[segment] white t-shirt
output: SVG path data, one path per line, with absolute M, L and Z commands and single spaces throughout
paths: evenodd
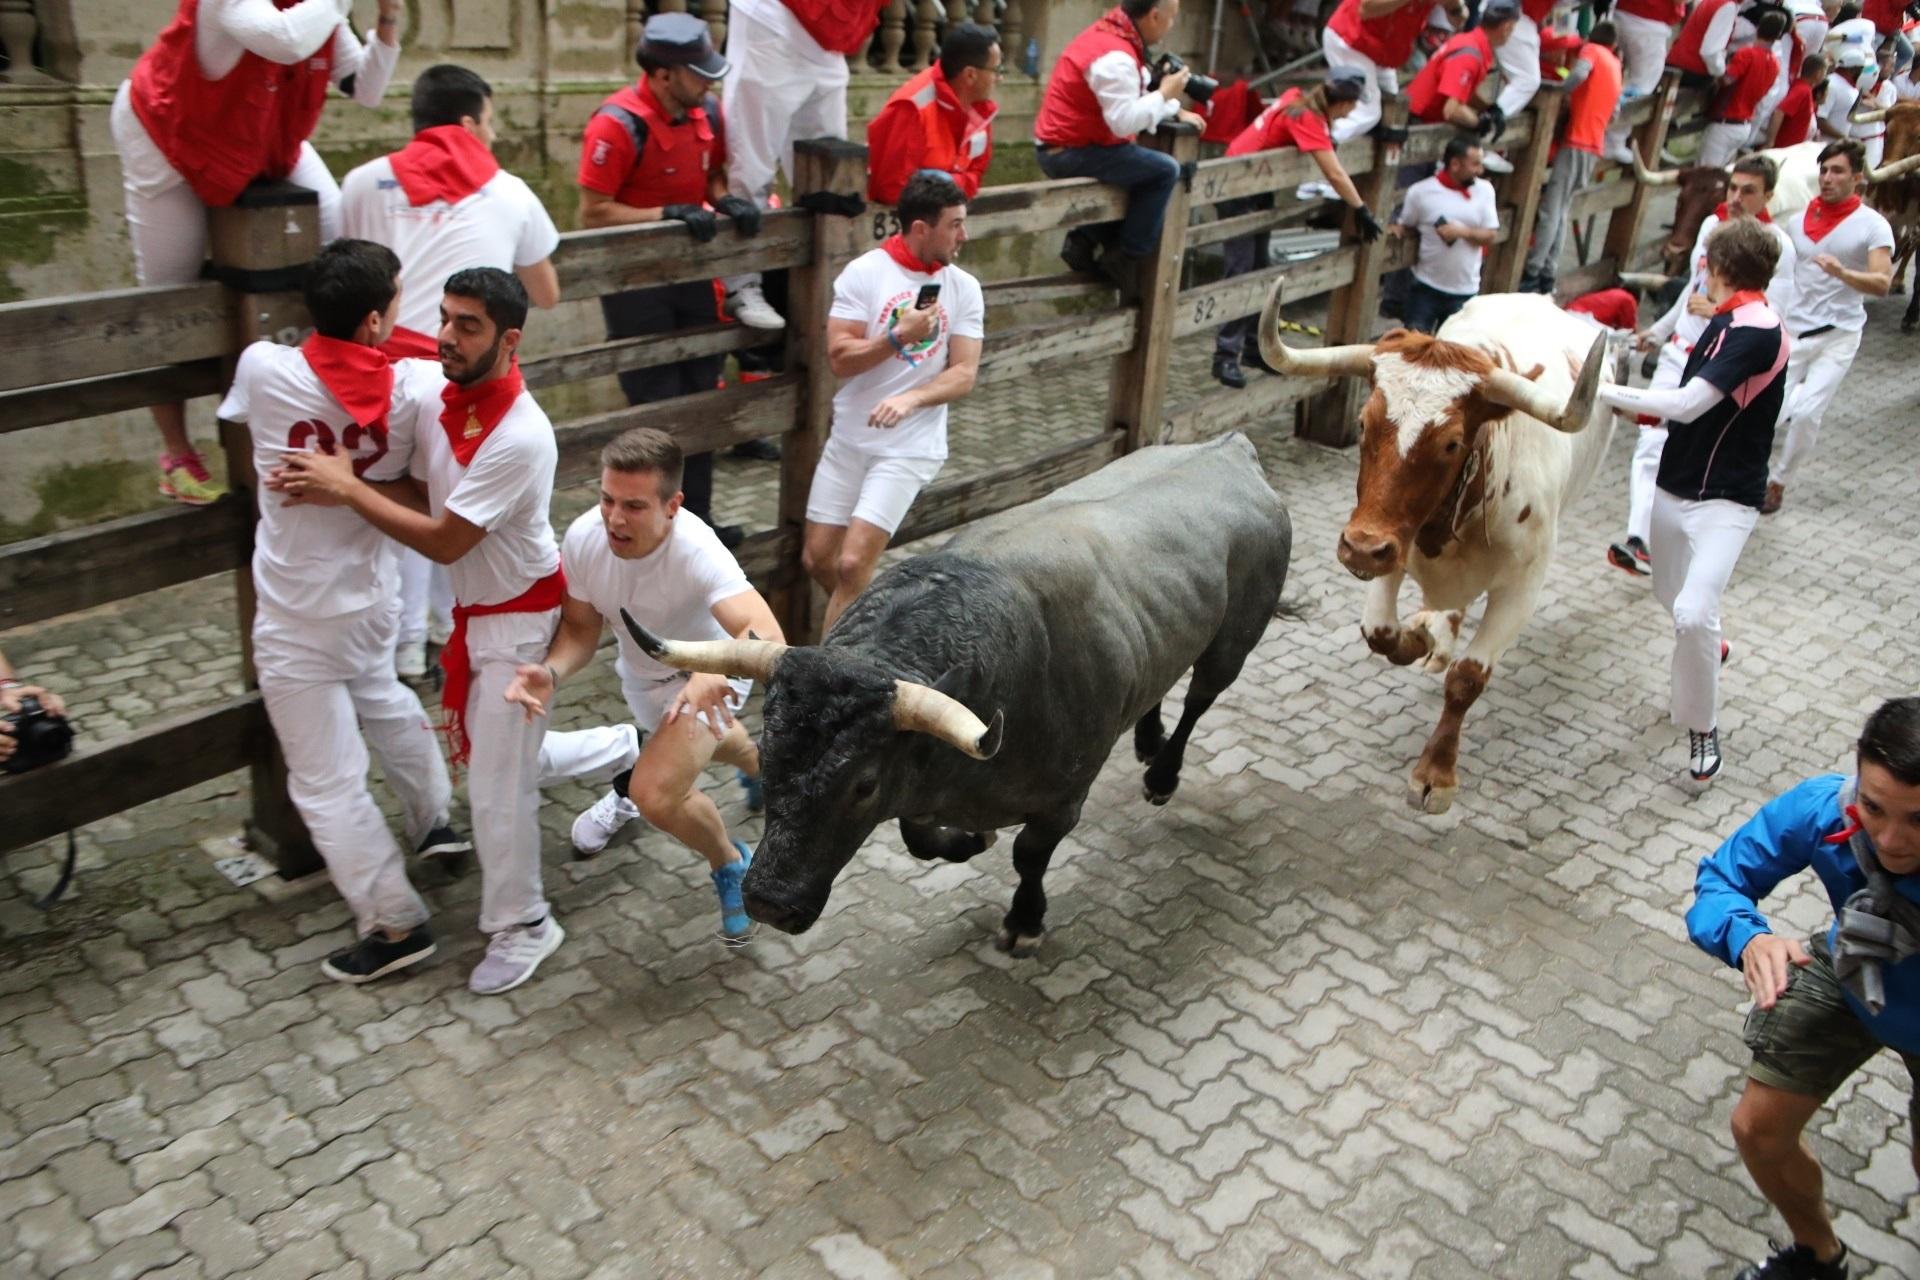
M 439 419 L 442 410 L 441 389 L 446 381 L 437 361 L 404 360 L 395 365 L 419 381 L 415 397 L 421 402 L 411 474 L 427 483 L 430 511 L 436 516 L 449 511 L 488 532 L 473 549 L 447 567 L 456 602 L 468 605 L 498 604 L 523 594 L 537 581 L 550 575 L 559 563 L 558 547 L 550 524 L 549 509 L 557 460 L 557 448 L 551 423 L 530 394 L 523 391 L 475 452 L 468 467 L 461 467 Z
M 1818 254 L 1830 254 L 1846 268 L 1857 271 L 1867 269 L 1869 252 L 1877 248 L 1892 250 L 1895 242 L 1891 227 L 1882 215 L 1863 203 L 1817 243 L 1805 234 L 1805 211 L 1789 216 L 1786 229 L 1796 252 L 1795 284 L 1796 300 L 1787 324 L 1790 337 L 1797 337 L 1824 325 L 1850 331 L 1863 331 L 1866 321 L 1864 295 L 1823 271 L 1813 260 Z
M 381 157 L 355 168 L 342 183 L 342 235 L 387 245 L 402 260 L 399 326 L 431 336 L 438 332 L 440 303 L 446 279 L 461 269 L 486 266 L 507 271 L 536 264 L 553 254 L 560 236 L 542 203 L 521 179 L 503 170 L 455 205 L 439 200 L 414 207 L 393 173 L 389 157 Z
M 939 282 L 938 325 L 929 339 L 905 353 L 895 352 L 877 366 L 842 383 L 833 400 L 833 437 L 874 456 L 944 459 L 947 455 L 947 404 L 919 409 L 891 428 L 869 426 L 869 414 L 880 401 L 926 383 L 948 368 L 950 337 L 984 338 L 984 298 L 978 281 L 953 264 L 930 276 L 904 269 L 884 249 L 876 248 L 849 263 L 835 282 L 830 318 L 863 322 L 867 339 L 885 334 L 894 315 L 912 307 L 922 285 Z
M 220 419 L 248 425 L 255 471 L 262 481 L 292 451 L 344 452 L 355 459 L 356 471 L 370 481 L 392 480 L 406 474 L 415 444 L 418 385 L 397 375 L 385 425 L 361 426 L 326 388 L 299 349 L 261 340 L 248 346 L 237 363 L 233 383 L 218 411 Z M 258 600 L 279 613 L 322 620 L 362 611 L 387 597 L 395 572 L 392 541 L 348 508 L 288 504 L 283 496 L 262 490 L 252 566 Z
M 644 655 L 619 619 L 623 607 L 642 625 L 663 639 L 690 641 L 728 640 L 729 636 L 712 614 L 714 604 L 752 589 L 741 567 L 706 523 L 683 509 L 671 521 L 667 538 L 644 558 L 626 560 L 613 555 L 598 508 L 583 513 L 567 529 L 561 552 L 570 597 L 588 603 L 611 624 L 618 641 L 617 668 L 624 684 L 656 681 L 679 675 L 679 671 Z
M 1825 121 L 1837 129 L 1842 137 L 1850 136 L 1851 128 L 1849 118 L 1860 96 L 1860 90 L 1835 72 L 1826 77 L 1824 97 L 1817 110 L 1817 119 Z M 1823 138 L 1816 127 L 1812 138 L 1816 140 Z
M 1484 253 L 1481 246 L 1466 240 L 1445 243 L 1434 228 L 1435 220 L 1444 217 L 1449 223 L 1474 228 L 1498 228 L 1498 217 L 1491 183 L 1476 179 L 1466 194 L 1445 185 L 1435 176 L 1414 183 L 1405 193 L 1400 224 L 1419 228 L 1418 260 L 1412 269 L 1415 278 L 1430 288 L 1454 295 L 1473 295 L 1479 292 Z
M 1708 213 L 1696 238 L 1691 257 L 1692 275 L 1670 310 L 1649 328 L 1659 338 L 1674 337 L 1690 349 L 1704 331 L 1711 318 L 1694 315 L 1686 308 L 1689 297 L 1696 293 L 1704 295 L 1708 290 L 1706 255 L 1706 240 L 1720 224 L 1718 213 Z M 1797 257 L 1791 237 L 1776 223 L 1764 223 L 1780 250 L 1773 276 L 1766 290 L 1768 305 L 1783 322 L 1790 313 L 1795 295 L 1794 274 Z

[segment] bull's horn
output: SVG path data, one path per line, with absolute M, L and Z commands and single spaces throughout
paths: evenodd
M 1869 169 L 1868 178 L 1871 183 L 1879 183 L 1894 180 L 1920 167 L 1920 153 L 1893 161 L 1878 168 Z
M 905 680 L 896 680 L 896 693 L 893 710 L 894 725 L 898 730 L 924 733 L 944 741 L 973 758 L 983 760 L 991 758 L 1001 746 L 1004 723 L 1004 712 L 996 711 L 991 725 L 984 723 L 959 701 L 929 686 Z
M 1855 124 L 1865 124 L 1883 122 L 1889 114 L 1889 108 L 1877 108 L 1849 115 L 1849 122 Z
M 1654 170 L 1647 168 L 1636 147 L 1629 147 L 1635 180 L 1642 185 L 1663 186 L 1678 185 L 1682 175 L 1682 170 Z
M 788 646 L 776 642 L 757 639 L 687 642 L 663 640 L 641 626 L 623 606 L 619 616 L 635 642 L 647 656 L 665 665 L 689 671 L 765 681 L 769 679 L 777 659 Z
M 1260 352 L 1266 363 L 1285 374 L 1304 377 L 1371 377 L 1372 344 L 1358 344 L 1319 348 L 1290 348 L 1279 338 L 1280 308 L 1285 280 L 1275 280 L 1262 312 L 1258 332 Z
M 1607 344 L 1605 334 L 1595 338 L 1571 393 L 1563 400 L 1559 394 L 1511 371 L 1497 368 L 1490 372 L 1481 387 L 1482 394 L 1495 402 L 1523 412 L 1562 432 L 1575 433 L 1583 429 L 1592 413 L 1602 366 L 1606 356 Z
M 1672 277 L 1662 273 L 1621 271 L 1617 276 L 1623 286 L 1636 287 L 1647 290 L 1657 290 L 1664 287 L 1671 281 Z

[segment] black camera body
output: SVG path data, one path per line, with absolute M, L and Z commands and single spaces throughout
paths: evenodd
M 58 761 L 70 754 L 74 735 L 72 727 L 65 719 L 46 712 L 36 696 L 21 697 L 18 711 L 1 716 L 15 742 L 15 750 L 5 761 L 0 761 L 0 769 L 7 773 L 23 773 Z
M 1190 74 L 1185 90 L 1186 95 L 1198 104 L 1207 104 L 1220 86 L 1220 81 L 1195 71 Z M 1153 65 L 1153 72 L 1149 88 L 1156 89 L 1165 77 L 1187 69 L 1186 65 L 1177 55 L 1165 51 Z

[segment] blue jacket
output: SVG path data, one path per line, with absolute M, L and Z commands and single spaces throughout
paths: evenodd
M 1690 938 L 1702 949 L 1737 969 L 1741 953 L 1755 934 L 1773 932 L 1757 905 L 1782 880 L 1812 866 L 1836 909 L 1866 883 L 1847 844 L 1826 844 L 1825 839 L 1848 826 L 1838 799 L 1848 778 L 1835 774 L 1813 778 L 1772 800 L 1698 866 L 1695 901 L 1685 918 Z M 1920 1054 L 1920 955 L 1884 969 L 1886 1008 L 1876 1019 L 1848 993 L 1847 1005 L 1883 1044 L 1907 1054 Z M 1895 877 L 1896 890 L 1907 899 L 1920 903 L 1920 874 Z M 1829 925 L 1828 943 L 1836 926 Z

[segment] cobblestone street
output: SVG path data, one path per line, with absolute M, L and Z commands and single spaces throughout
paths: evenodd
M 989 941 L 1013 889 L 1006 841 L 966 866 L 915 862 L 889 826 L 854 860 L 813 932 L 723 949 L 704 865 L 638 823 L 595 862 L 570 862 L 567 828 L 593 791 L 557 788 L 544 812 L 549 890 L 569 939 L 532 982 L 502 998 L 470 996 L 479 877 L 419 880 L 435 910 L 442 954 L 414 976 L 355 989 L 325 980 L 317 962 L 351 935 L 346 910 L 325 883 L 270 897 L 217 871 L 246 809 L 242 774 L 88 827 L 73 893 L 45 915 L 29 904 L 58 870 L 51 844 L 10 856 L 0 882 L 0 1275 L 85 1277 L 887 1277 L 1727 1277 L 1783 1230 L 1741 1169 L 1726 1124 L 1745 1064 L 1740 981 L 1685 940 L 1695 862 L 1759 804 L 1809 775 L 1845 766 L 1864 713 L 1920 671 L 1913 369 L 1920 339 L 1898 334 L 1899 297 L 1875 304 L 1865 344 L 1806 475 L 1751 540 L 1727 598 L 1726 774 L 1704 795 L 1684 781 L 1684 737 L 1665 716 L 1670 626 L 1647 587 L 1602 560 L 1625 517 L 1626 431 L 1594 488 L 1569 514 L 1541 610 L 1466 722 L 1458 803 L 1437 819 L 1407 808 L 1404 782 L 1441 707 L 1439 679 L 1371 656 L 1357 634 L 1361 588 L 1332 557 L 1353 493 L 1354 455 L 1295 442 L 1288 416 L 1256 441 L 1296 527 L 1289 607 L 1196 735 L 1180 792 L 1164 809 L 1145 804 L 1129 744 L 1120 744 L 1048 880 L 1051 931 L 1037 958 L 1007 959 Z M 238 690 L 231 586 L 212 580 L 3 637 L 21 671 L 66 693 L 85 736 L 100 739 Z M 1810 1131 L 1858 1278 L 1920 1277 L 1920 1224 L 1903 1067 L 1884 1053 L 1846 1085 Z M 1105 368 L 993 388 L 957 412 L 950 476 L 1016 459 L 1096 429 Z M 725 517 L 766 525 L 776 467 L 723 459 L 716 485 Z M 609 662 L 562 694 L 561 728 L 624 714 Z M 1768 905 L 1781 928 L 1812 931 L 1830 910 L 1810 875 Z M 1207 391 L 1205 338 L 1181 344 L 1170 403 Z M 759 832 L 718 770 L 712 792 L 749 841 Z M 578 489 L 555 504 L 559 524 L 589 501 Z

